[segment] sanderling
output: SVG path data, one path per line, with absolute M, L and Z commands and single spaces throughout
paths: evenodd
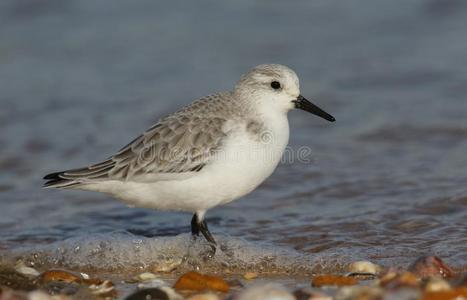
M 270 176 L 278 164 L 289 140 L 289 128 L 287 112 L 294 108 L 302 109 L 332 122 L 336 119 L 307 100 L 300 94 L 298 77 L 289 67 L 275 64 L 258 65 L 242 77 L 232 91 L 223 92 L 204 97 L 174 113 L 163 118 L 107 160 L 87 167 L 69 170 L 50 174 L 43 178 L 47 180 L 44 187 L 67 188 L 101 192 L 108 194 L 132 206 L 166 210 L 186 211 L 194 213 L 191 223 L 191 231 L 195 238 L 201 232 L 215 252 L 216 243 L 208 228 L 204 218 L 206 211 L 216 206 L 228 203 L 249 193 Z

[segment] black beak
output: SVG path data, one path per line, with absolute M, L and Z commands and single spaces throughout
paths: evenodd
M 295 108 L 301 109 L 323 118 L 331 122 L 335 122 L 335 118 L 312 103 L 305 98 L 301 95 L 299 95 L 296 100 L 291 101 L 295 103 Z

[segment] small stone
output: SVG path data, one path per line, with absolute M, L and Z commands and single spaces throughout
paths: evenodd
M 351 274 L 369 274 L 376 275 L 380 273 L 382 269 L 380 266 L 373 263 L 369 261 L 358 261 L 350 264 L 348 269 Z
M 319 276 L 314 276 L 312 280 L 312 286 L 314 287 L 331 286 L 340 286 L 355 285 L 359 282 L 357 280 L 351 277 L 342 276 L 338 275 L 317 275 Z
M 54 299 L 48 294 L 42 291 L 36 290 L 38 291 L 33 291 L 29 293 L 28 294 L 28 299 L 31 300 L 50 300 Z
M 155 279 L 159 278 L 158 277 L 157 275 L 153 273 L 145 272 L 146 273 L 142 273 L 137 276 L 137 279 L 140 281 L 147 281 Z
M 220 300 L 220 297 L 217 295 L 212 293 L 208 293 L 206 294 L 200 294 L 194 295 L 186 299 L 187 300 Z
M 80 276 L 65 270 L 49 270 L 44 272 L 39 275 L 40 281 L 45 282 L 56 281 L 60 281 L 70 283 L 75 282 L 79 283 L 82 279 Z
M 58 270 L 49 270 L 44 272 L 40 274 L 38 278 L 41 283 L 55 282 L 76 283 L 90 285 L 101 285 L 106 281 L 96 278 L 89 278 L 89 275 L 84 273 L 76 274 L 65 270 L 61 270 L 57 269 Z M 85 276 L 80 275 L 83 274 Z
M 229 289 L 229 285 L 222 278 L 215 276 L 211 276 L 205 275 L 192 271 L 181 276 L 174 285 L 175 289 L 180 290 L 193 290 L 197 291 L 210 290 L 218 291 L 226 293 Z
M 35 269 L 31 267 L 26 266 L 23 261 L 18 261 L 15 266 L 15 270 L 19 273 L 27 276 L 31 276 L 35 277 L 40 275 L 40 273 Z
M 354 299 L 363 300 L 379 300 L 383 298 L 384 292 L 382 288 L 375 286 L 347 286 L 339 289 L 337 292 L 336 297 L 335 295 L 336 300 L 356 300 Z
M 296 298 L 288 291 L 281 285 L 276 284 L 272 283 L 268 283 L 268 284 L 253 286 L 241 292 L 241 293 L 232 299 L 236 300 L 295 300 Z
M 445 263 L 437 256 L 424 256 L 419 258 L 409 266 L 408 270 L 413 273 L 417 276 L 422 278 L 426 278 L 436 276 L 440 276 L 444 278 L 451 278 L 455 276 L 455 272 Z
M 252 272 L 246 272 L 243 276 L 244 279 L 249 280 L 256 279 L 258 277 L 258 273 Z
M 451 289 L 451 287 L 449 283 L 445 280 L 441 278 L 437 277 L 432 277 L 426 282 L 424 290 L 428 292 L 434 292 L 443 291 L 447 291 Z

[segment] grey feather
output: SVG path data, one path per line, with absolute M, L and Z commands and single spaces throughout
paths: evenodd
M 156 180 L 161 173 L 161 178 L 166 177 L 168 173 L 191 173 L 198 172 L 208 165 L 213 156 L 220 148 L 226 135 L 223 131 L 223 126 L 227 120 L 241 115 L 241 105 L 232 105 L 231 92 L 212 95 L 202 98 L 183 108 L 177 112 L 162 119 L 107 160 L 84 168 L 70 170 L 53 174 L 47 186 L 71 184 L 92 182 L 96 180 L 146 180 L 149 176 L 152 180 Z

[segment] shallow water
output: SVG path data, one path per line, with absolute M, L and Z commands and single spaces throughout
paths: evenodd
M 404 266 L 420 255 L 434 253 L 461 269 L 467 265 L 467 98 L 467 4 L 463 1 L 331 1 L 265 2 L 237 1 L 221 5 L 216 2 L 162 4 L 143 0 L 138 5 L 124 1 L 7 1 L 0 3 L 0 146 L 0 248 L 5 258 L 21 256 L 44 266 L 57 263 L 72 268 L 108 268 L 109 264 L 144 269 L 160 259 L 185 257 L 192 247 L 188 234 L 191 215 L 180 213 L 166 213 L 128 207 L 104 195 L 73 191 L 41 190 L 41 177 L 48 172 L 85 165 L 104 159 L 164 115 L 202 95 L 231 88 L 242 72 L 260 63 L 275 62 L 291 66 L 300 75 L 302 92 L 336 117 L 337 122 L 332 124 L 299 111 L 290 113 L 292 150 L 308 145 L 313 151 L 306 161 L 289 161 L 279 166 L 275 173 L 253 193 L 229 205 L 214 209 L 206 215 L 212 231 L 225 245 L 225 253 L 211 267 L 233 260 L 240 268 L 289 273 L 301 265 L 300 272 L 337 271 L 348 261 L 367 259 L 386 265 Z M 261 265 L 265 257 L 274 262 Z

